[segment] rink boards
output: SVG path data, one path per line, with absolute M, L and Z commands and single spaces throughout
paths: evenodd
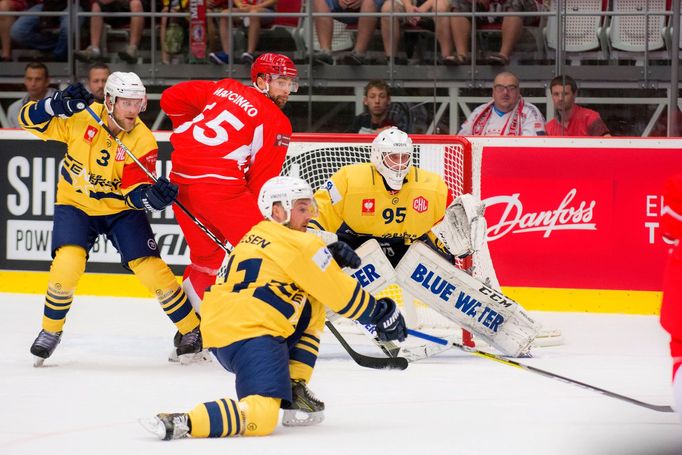
M 480 157 L 481 172 L 477 187 L 488 206 L 486 213 L 490 248 L 496 270 L 506 293 L 531 309 L 557 311 L 580 311 L 649 314 L 658 313 L 661 280 L 667 247 L 657 231 L 662 200 L 659 193 L 666 178 L 676 170 L 682 173 L 682 139 L 649 139 L 471 138 L 475 155 Z M 0 139 L 1 198 L 0 241 L 0 292 L 44 293 L 50 261 L 51 218 L 60 162 L 64 152 L 63 144 L 38 140 L 23 132 L 4 130 Z M 147 296 L 143 287 L 120 266 L 118 256 L 110 243 L 99 242 L 91 252 L 87 272 L 79 286 L 80 295 Z M 149 218 L 164 258 L 179 275 L 188 261 L 188 249 L 170 210 L 168 209 Z M 168 133 L 156 133 L 159 146 L 158 175 L 170 170 Z

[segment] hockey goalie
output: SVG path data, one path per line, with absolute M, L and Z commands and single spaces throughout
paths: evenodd
M 360 268 L 349 272 L 358 280 L 365 290 L 376 292 L 391 284 L 398 284 L 405 294 L 419 299 L 444 317 L 473 333 L 506 355 L 518 356 L 526 353 L 538 331 L 538 326 L 521 306 L 501 293 L 494 275 L 479 279 L 455 267 L 454 259 L 468 256 L 485 247 L 486 224 L 483 215 L 484 205 L 472 195 L 461 195 L 454 200 L 441 176 L 412 165 L 413 143 L 407 134 L 394 127 L 380 132 L 371 144 L 370 163 L 352 164 L 341 168 L 314 194 L 320 215 L 309 223 L 312 229 L 333 234 L 328 241 L 334 241 L 336 237 L 355 247 L 363 262 Z M 416 320 L 407 308 L 408 325 Z

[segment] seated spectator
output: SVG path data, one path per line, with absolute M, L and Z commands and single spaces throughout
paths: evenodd
M 251 16 L 242 18 L 244 25 L 248 28 L 247 37 L 247 50 L 241 55 L 241 62 L 250 65 L 253 63 L 260 35 L 261 27 L 264 24 L 269 24 L 273 22 L 275 18 L 274 16 L 260 17 Z M 235 5 L 239 11 L 245 13 L 274 12 L 278 0 L 234 0 Z M 229 47 L 229 36 L 226 47 L 224 42 L 222 56 L 218 56 L 222 53 L 211 53 L 210 58 L 215 63 L 228 63 L 227 59 L 221 57 L 227 57 L 226 52 Z M 228 36 L 227 29 L 227 18 L 221 18 L 220 26 L 221 42 L 223 36 Z
M 131 16 L 130 19 L 123 17 L 115 17 L 107 19 L 107 23 L 114 25 L 123 25 L 129 21 L 130 25 L 130 39 L 126 49 L 118 53 L 119 57 L 127 63 L 136 63 L 138 59 L 138 50 L 144 29 L 145 18 L 141 16 Z M 79 61 L 90 62 L 101 61 L 104 57 L 100 48 L 100 44 L 104 28 L 105 16 L 94 16 L 90 17 L 90 44 L 84 51 L 76 51 L 75 56 Z M 91 13 L 115 13 L 132 12 L 139 13 L 144 12 L 144 8 L 142 0 L 94 0 L 91 5 Z
M 522 34 L 524 19 L 519 16 L 506 16 L 502 18 L 501 35 L 501 46 L 498 52 L 489 54 L 488 63 L 492 65 L 507 65 L 514 47 Z M 455 60 L 456 64 L 468 64 L 471 58 L 469 48 L 470 42 L 471 24 L 469 18 L 460 16 L 454 16 L 449 19 L 456 50 Z M 476 11 L 488 11 L 498 6 L 504 12 L 524 12 L 537 11 L 537 5 L 535 0 L 500 0 L 499 2 L 491 0 L 476 0 Z M 474 7 L 472 0 L 453 0 L 452 12 L 472 12 Z M 525 18 L 526 22 L 533 22 L 535 18 Z
M 187 51 L 188 21 L 184 18 L 174 18 L 162 17 L 160 23 L 161 59 L 163 64 L 170 64 L 172 56 L 180 56 Z M 218 32 L 221 50 L 209 53 L 208 57 L 211 62 L 218 64 L 227 64 L 230 60 L 230 46 L 229 23 L 230 17 L 224 15 L 218 19 Z M 162 12 L 188 12 L 189 0 L 163 0 Z M 207 5 L 207 11 L 214 12 L 228 12 L 229 5 L 228 0 L 208 0 Z M 207 23 L 209 35 L 213 34 L 213 20 Z
M 427 28 L 435 27 L 435 31 L 440 49 L 441 59 L 444 64 L 454 64 L 453 47 L 453 41 L 449 24 L 450 18 L 445 16 L 436 18 L 435 24 L 431 17 L 425 20 L 420 17 L 419 13 L 428 12 L 448 12 L 450 8 L 450 0 L 418 0 L 414 3 L 410 0 L 386 0 L 381 8 L 382 13 L 390 14 L 392 11 L 396 13 L 415 13 L 412 17 L 399 17 L 381 16 L 381 31 L 387 60 L 396 56 L 401 35 L 400 24 L 407 24 L 411 26 L 423 26 Z M 396 63 L 407 63 L 402 60 L 396 60 Z M 391 21 L 393 21 L 393 27 L 391 30 Z
M 347 24 L 358 24 L 358 33 L 353 51 L 343 63 L 360 65 L 366 62 L 366 52 L 377 23 L 377 17 L 368 16 L 356 17 L 344 17 L 318 16 L 314 18 L 316 31 L 320 47 L 320 51 L 314 55 L 316 63 L 333 64 L 332 51 L 333 23 L 334 19 Z M 378 12 L 384 0 L 313 0 L 313 11 L 317 13 Z
M 367 107 L 367 111 L 355 117 L 351 126 L 346 132 L 352 133 L 373 134 L 394 126 L 405 132 L 410 132 L 410 123 L 409 112 L 402 106 L 398 104 L 392 104 L 390 100 L 390 87 L 382 80 L 373 80 L 366 85 L 364 91 L 363 104 Z
M 30 101 L 37 101 L 50 96 L 56 91 L 49 86 L 49 76 L 48 69 L 45 64 L 38 62 L 31 62 L 25 67 L 24 76 L 24 83 L 27 93 L 24 97 L 16 101 L 9 106 L 7 111 L 8 123 L 8 127 L 13 128 L 19 128 L 18 116 L 22 107 Z
M 170 18 L 165 16 L 160 18 L 161 63 L 170 65 L 172 56 L 176 56 L 182 54 L 187 41 L 188 31 L 188 23 L 186 18 Z M 175 12 L 173 13 L 188 11 L 188 0 L 163 0 L 161 12 Z
M 108 66 L 100 61 L 91 65 L 88 70 L 87 88 L 94 97 L 97 102 L 103 103 L 104 99 L 104 89 L 108 77 L 111 72 Z
M 0 40 L 1 48 L 0 61 L 6 62 L 11 60 L 11 42 L 10 29 L 16 18 L 15 16 L 0 16 Z M 29 6 L 28 0 L 0 0 L 0 12 L 21 11 L 27 10 Z
M 57 17 L 53 16 L 21 16 L 16 19 L 10 29 L 11 40 L 19 47 L 27 49 L 35 49 L 46 54 L 43 58 L 50 61 L 66 61 L 68 56 L 69 14 Z M 67 11 L 69 3 L 65 0 L 44 0 L 43 2 L 36 4 L 27 10 L 32 12 Z M 82 26 L 84 18 L 80 16 L 78 26 Z M 51 31 L 57 29 L 57 36 Z
M 668 131 L 668 108 L 666 107 L 655 123 L 649 135 L 651 137 L 678 137 L 682 136 L 682 111 L 678 106 L 674 111 L 672 125 L 673 129 L 669 136 Z
M 611 136 L 610 131 L 597 112 L 579 105 L 575 103 L 578 90 L 575 80 L 569 76 L 557 76 L 550 81 L 550 90 L 554 106 L 556 117 L 546 124 L 546 129 L 547 135 L 554 136 Z
M 545 119 L 537 107 L 530 103 L 525 102 L 520 93 L 519 80 L 512 72 L 502 72 L 496 76 L 494 81 L 491 101 L 476 108 L 463 124 L 458 134 L 466 136 L 526 136 L 545 135 Z

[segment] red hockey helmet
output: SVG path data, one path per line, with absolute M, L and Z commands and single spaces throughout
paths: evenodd
M 290 58 L 281 54 L 267 53 L 259 56 L 254 62 L 251 67 L 251 81 L 255 84 L 259 74 L 262 74 L 279 77 L 286 77 L 294 79 L 297 79 L 298 73 L 296 66 Z

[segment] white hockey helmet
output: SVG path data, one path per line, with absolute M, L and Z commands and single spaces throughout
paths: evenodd
M 279 176 L 270 179 L 261 188 L 258 199 L 258 206 L 264 217 L 273 221 L 277 221 L 272 218 L 273 210 L 273 206 L 276 202 L 280 202 L 286 213 L 286 219 L 279 223 L 284 224 L 289 222 L 291 218 L 291 210 L 296 200 L 303 199 L 310 199 L 314 201 L 312 188 L 306 181 L 295 177 L 285 176 Z
M 400 190 L 404 179 L 408 173 L 412 163 L 413 147 L 412 141 L 408 135 L 396 127 L 392 127 L 379 133 L 373 141 L 371 148 L 370 160 L 375 166 L 380 174 L 383 176 L 390 188 L 394 190 Z M 408 155 L 407 161 L 395 161 L 392 157 L 396 155 Z
M 106 100 L 107 96 L 110 98 L 112 107 L 110 113 L 114 112 L 113 109 L 117 97 L 135 99 L 140 99 L 144 100 L 139 111 L 143 112 L 146 108 L 147 101 L 146 90 L 139 76 L 132 72 L 121 72 L 117 71 L 110 74 L 107 79 L 104 90 Z

